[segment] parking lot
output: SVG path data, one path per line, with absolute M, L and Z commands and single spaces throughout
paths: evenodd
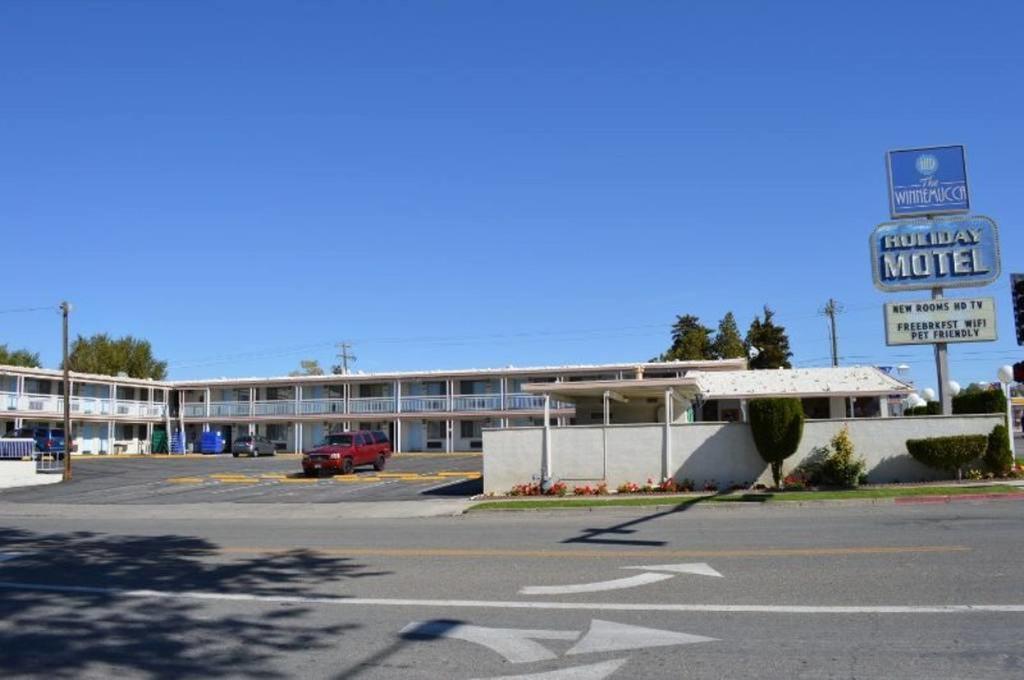
M 359 501 L 383 501 L 470 496 L 482 491 L 480 454 L 459 454 L 395 454 L 383 472 L 375 472 L 371 467 L 357 468 L 356 474 L 318 479 L 302 477 L 299 455 L 289 454 L 257 458 L 233 458 L 229 455 L 191 456 L 101 457 L 75 457 L 72 482 L 0 492 L 0 500 L 24 503 L 141 504 L 175 504 L 212 502 L 257 503 L 323 503 Z

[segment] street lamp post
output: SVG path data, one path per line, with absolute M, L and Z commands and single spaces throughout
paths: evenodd
M 72 477 L 71 459 L 72 437 L 70 418 L 71 403 L 68 349 L 68 327 L 71 304 L 65 301 L 60 304 L 60 309 L 62 313 L 63 376 L 63 416 L 64 438 L 63 453 L 64 457 L 63 476 L 63 481 L 70 481 Z
M 1007 364 L 999 368 L 997 372 L 997 376 L 1002 388 L 1006 403 L 1006 421 L 1011 459 L 1015 460 L 1012 406 L 1010 389 L 1010 385 L 1013 380 L 1013 368 Z

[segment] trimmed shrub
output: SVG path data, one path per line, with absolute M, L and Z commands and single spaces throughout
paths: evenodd
M 952 399 L 953 414 L 1006 414 L 1006 398 L 1000 389 L 988 389 L 972 392 L 962 392 Z
M 937 401 L 928 401 L 926 405 L 914 407 L 904 411 L 904 415 L 909 416 L 941 415 L 941 404 Z
M 961 467 L 979 458 L 984 455 L 988 446 L 988 437 L 984 435 L 959 435 L 907 440 L 906 445 L 908 451 L 913 458 L 930 467 L 946 471 L 959 473 Z
M 822 483 L 826 485 L 848 488 L 856 488 L 865 472 L 866 464 L 863 458 L 856 457 L 853 444 L 850 438 L 848 427 L 844 427 L 832 439 L 830 443 L 829 452 L 821 464 L 820 475 Z
M 782 462 L 796 452 L 802 437 L 804 421 L 804 415 L 801 400 L 794 398 L 770 398 L 750 400 L 748 408 L 751 430 L 756 447 L 763 460 L 770 464 L 775 487 L 780 487 L 782 480 Z
M 1006 476 L 1014 464 L 1014 459 L 1009 447 L 1008 432 L 1005 425 L 996 425 L 988 436 L 987 448 L 984 455 L 983 464 L 988 471 L 999 476 Z

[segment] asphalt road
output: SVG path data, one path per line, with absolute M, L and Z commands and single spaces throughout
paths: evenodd
M 111 457 L 74 457 L 73 479 L 70 483 L 0 491 L 0 502 L 83 504 L 147 504 L 244 503 L 334 503 L 342 501 L 372 501 L 471 496 L 483 490 L 480 475 L 482 460 L 479 454 L 399 454 L 392 457 L 382 474 L 375 473 L 370 466 L 357 468 L 356 474 L 322 479 L 303 478 L 298 455 L 287 454 L 254 458 L 234 458 L 228 455 L 194 457 L 152 456 L 131 458 Z
M 538 680 L 605 678 L 1024 678 L 1023 503 L 1017 500 L 905 506 L 693 508 L 676 512 L 643 512 L 631 509 L 552 513 L 482 513 L 450 518 L 346 522 L 320 516 L 312 504 L 308 517 L 266 517 L 258 521 L 218 518 L 215 505 L 203 520 L 92 516 L 90 505 L 69 506 L 73 515 L 34 505 L 37 515 L 6 519 L 0 537 L 0 665 L 6 677 L 77 677 L 527 678 Z

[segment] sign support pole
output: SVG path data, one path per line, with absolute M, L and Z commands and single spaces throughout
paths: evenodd
M 942 342 L 934 344 L 934 353 L 936 365 L 938 386 L 937 386 L 942 415 L 947 416 L 952 415 L 952 396 L 949 391 L 948 385 L 949 381 L 948 354 L 947 343 Z M 932 289 L 932 299 L 943 299 L 943 290 L 940 286 Z

